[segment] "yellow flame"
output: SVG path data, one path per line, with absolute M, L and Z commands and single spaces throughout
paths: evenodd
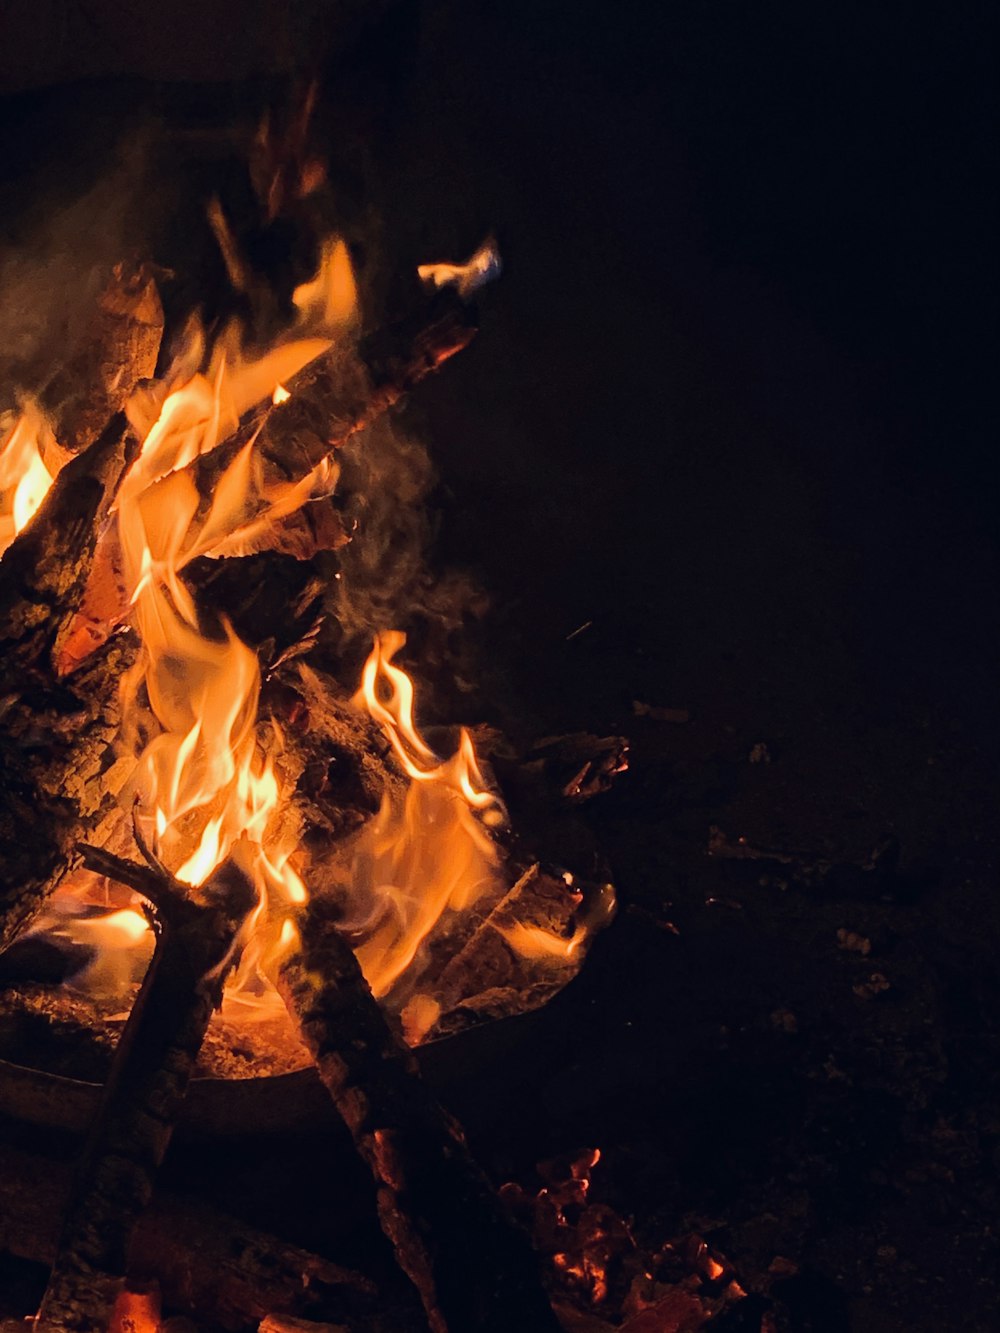
M 50 471 L 42 456 L 42 445 L 48 429 L 41 415 L 36 409 L 28 407 L 22 413 L 0 446 L 0 555 L 23 529 L 42 503 L 53 482 L 55 473 Z
M 499 251 L 493 238 L 489 236 L 465 264 L 457 264 L 444 262 L 420 265 L 417 270 L 420 281 L 434 290 L 447 286 L 455 287 L 461 297 L 466 298 L 481 286 L 498 276 L 502 266 Z
M 519 922 L 511 925 L 497 928 L 519 955 L 528 959 L 571 959 L 580 945 L 588 936 L 587 927 L 579 924 L 571 937 L 566 938 L 536 926 L 529 926 Z
M 355 951 L 375 996 L 385 995 L 407 971 L 408 981 L 415 981 L 420 969 L 412 964 L 445 912 L 466 910 L 499 882 L 498 851 L 487 829 L 503 821 L 504 813 L 497 798 L 486 788 L 468 731 L 462 730 L 458 749 L 452 757 L 440 761 L 417 730 L 414 720 L 414 686 L 408 675 L 391 660 L 405 643 L 405 635 L 394 631 L 380 634 L 365 665 L 355 703 L 379 723 L 410 782 L 401 803 L 387 794 L 376 817 L 362 830 L 354 849 L 349 875 L 350 914 L 364 939 Z
M 300 483 L 265 486 L 251 441 L 237 453 L 218 481 L 207 512 L 200 516 L 201 501 L 194 480 L 182 469 L 230 435 L 247 406 L 276 396 L 281 381 L 330 344 L 328 338 L 301 337 L 253 360 L 245 357 L 231 333 L 214 350 L 206 374 L 191 372 L 192 361 L 204 351 L 197 330 L 118 496 L 117 519 L 135 625 L 142 641 L 142 659 L 124 683 L 124 712 L 149 733 L 143 710 L 153 715 L 155 734 L 143 745 L 134 780 L 141 818 L 159 857 L 178 880 L 195 888 L 204 884 L 227 858 L 236 862 L 258 889 L 258 904 L 248 925 L 241 980 L 249 985 L 271 951 L 291 945 L 288 915 L 308 894 L 290 859 L 293 848 L 271 831 L 272 818 L 280 803 L 282 782 L 275 764 L 261 749 L 256 731 L 261 676 L 256 655 L 221 617 L 212 622 L 200 613 L 180 573 L 197 554 L 227 552 L 233 543 L 302 505 L 320 486 L 329 490 L 336 481 L 336 468 L 322 465 Z M 331 246 L 299 321 L 305 333 L 346 319 L 345 249 Z

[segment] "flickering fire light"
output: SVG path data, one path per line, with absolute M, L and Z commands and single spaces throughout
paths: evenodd
M 131 623 L 141 643 L 139 658 L 121 682 L 124 746 L 134 754 L 134 771 L 122 791 L 144 846 L 195 897 L 225 862 L 234 862 L 253 884 L 258 900 L 237 943 L 239 962 L 227 985 L 226 1010 L 231 1019 L 286 1018 L 270 980 L 298 939 L 294 915 L 309 898 L 310 854 L 305 854 L 290 804 L 296 778 L 284 772 L 284 730 L 274 718 L 261 719 L 261 663 L 224 615 L 199 604 L 185 575 L 197 557 L 230 557 L 255 548 L 283 518 L 337 488 L 341 469 L 330 455 L 295 482 L 264 472 L 251 430 L 218 469 L 209 495 L 201 490 L 192 467 L 229 442 L 250 408 L 269 401 L 280 410 L 292 396 L 285 382 L 339 339 L 351 338 L 357 319 L 357 288 L 344 242 L 332 237 L 323 244 L 317 276 L 294 291 L 294 323 L 270 347 L 247 351 L 237 325 L 228 326 L 211 345 L 200 323 L 192 321 L 173 364 L 158 383 L 137 389 L 127 410 L 141 446 L 119 489 L 112 517 Z M 380 729 L 406 782 L 382 792 L 380 807 L 323 872 L 341 898 L 344 924 L 373 993 L 399 1011 L 409 1040 L 421 1041 L 441 1017 L 441 1004 L 428 971 L 436 938 L 455 934 L 453 921 L 486 918 L 515 955 L 563 971 L 607 917 L 608 893 L 601 891 L 601 911 L 580 916 L 564 933 L 510 912 L 489 916 L 511 883 L 496 838 L 508 822 L 503 802 L 484 774 L 468 730 L 459 730 L 451 755 L 438 756 L 416 725 L 414 682 L 397 660 L 406 642 L 402 632 L 387 629 L 377 634 L 352 705 Z M 98 994 L 130 986 L 151 946 L 144 913 L 120 903 L 95 918 L 90 877 L 70 880 L 39 925 L 96 949 L 99 960 L 74 983 Z M 470 290 L 500 270 L 496 248 L 488 241 L 466 265 L 430 265 L 419 270 L 425 285 Z M 26 416 L 11 438 L 20 458 L 30 455 Z M 566 874 L 566 906 L 572 914 L 584 899 Z
M 48 493 L 59 467 L 51 462 L 52 450 L 48 450 L 50 461 L 47 465 L 43 455 L 43 446 L 47 435 L 51 444 L 51 434 L 40 411 L 30 406 L 23 411 L 0 444 L 0 555 L 8 547 L 18 533 L 25 527 Z

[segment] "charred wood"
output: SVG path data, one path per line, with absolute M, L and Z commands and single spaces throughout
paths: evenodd
M 348 942 L 339 930 L 335 906 L 315 898 L 301 920 L 302 951 L 287 961 L 280 971 L 279 988 L 317 1065 L 320 1077 L 376 1182 L 379 1219 L 402 1268 L 417 1288 L 433 1333 L 508 1333 L 512 1330 L 555 1332 L 559 1327 L 542 1288 L 527 1238 L 509 1221 L 483 1172 L 473 1159 L 458 1125 L 440 1106 L 420 1078 L 413 1054 L 390 1028 L 366 983 Z
M 467 345 L 476 334 L 473 313 L 452 292 L 444 291 L 408 318 L 357 342 L 339 341 L 300 370 L 287 382 L 288 399 L 250 417 L 232 439 L 189 465 L 204 507 L 208 507 L 217 479 L 251 438 L 255 460 L 262 468 L 265 483 L 301 481 L 332 453 L 397 402 L 419 382 Z
M 104 645 L 66 687 L 25 675 L 19 683 L 12 677 L 7 689 L 19 691 L 0 702 L 0 863 L 4 868 L 4 881 L 0 893 L 0 950 L 5 949 L 28 923 L 64 873 L 76 841 L 82 836 L 98 837 L 106 822 L 120 817 L 116 798 L 132 764 L 116 759 L 114 743 L 119 730 L 120 710 L 117 681 L 134 659 L 136 644 L 130 636 L 119 636 Z
M 130 1240 L 136 1222 L 152 1196 L 154 1180 L 170 1140 L 211 1014 L 221 999 L 222 985 L 233 957 L 237 933 L 254 900 L 251 886 L 230 862 L 224 864 L 194 902 L 185 889 L 157 872 L 88 848 L 83 850 L 86 864 L 127 884 L 152 902 L 161 933 L 151 965 L 116 1051 L 100 1108 L 86 1146 L 67 1209 L 53 1269 L 35 1325 L 46 1333 L 65 1330 L 94 1333 L 105 1327 L 111 1309 L 124 1284 Z
M 75 454 L 83 451 L 97 439 L 109 418 L 121 410 L 140 381 L 154 375 L 164 326 L 163 311 L 155 281 L 147 266 L 119 264 L 113 271 L 77 349 L 73 351 L 40 392 L 40 404 L 51 421 L 58 443 Z
M 130 457 L 131 432 L 125 416 L 116 412 L 92 447 L 62 469 L 38 511 L 5 553 L 0 568 L 0 649 L 2 694 L 20 693 L 25 669 L 48 670 L 43 658 L 52 648 L 62 622 L 75 610 L 88 578 L 100 530 Z
M 502 1013 L 522 1012 L 543 1002 L 562 987 L 578 968 L 571 936 L 584 895 L 558 876 L 534 865 L 527 869 L 476 929 L 462 948 L 450 959 L 431 989 L 442 1015 L 432 1032 L 438 1037 L 461 1026 L 471 1007 L 481 1012 L 493 1008 Z M 553 948 L 544 970 L 515 946 L 519 935 L 542 932 L 552 940 Z M 473 997 L 471 1005 L 462 1003 L 465 997 Z M 566 951 L 559 952 L 560 941 Z

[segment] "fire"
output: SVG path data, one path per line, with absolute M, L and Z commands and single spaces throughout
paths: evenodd
M 355 951 L 375 996 L 385 996 L 405 973 L 411 986 L 419 974 L 418 953 L 445 914 L 467 910 L 499 883 L 498 851 L 489 830 L 504 822 L 505 814 L 497 797 L 486 788 L 469 734 L 463 727 L 456 752 L 449 758 L 441 761 L 419 733 L 414 722 L 414 688 L 410 677 L 392 661 L 405 642 L 405 635 L 395 631 L 380 634 L 365 665 L 355 705 L 366 710 L 381 727 L 410 782 L 401 804 L 386 794 L 376 817 L 363 829 L 356 844 L 348 877 L 349 923 L 365 937 Z
M 257 903 L 236 946 L 240 962 L 225 996 L 232 1017 L 285 1011 L 267 979 L 297 942 L 296 912 L 308 897 L 282 759 L 283 735 L 260 720 L 261 669 L 256 655 L 225 618 L 199 605 L 186 579 L 193 560 L 251 551 L 271 524 L 337 487 L 339 466 L 327 458 L 300 482 L 283 481 L 250 434 L 269 402 L 281 413 L 291 376 L 347 332 L 356 319 L 357 291 L 346 246 L 334 238 L 324 245 L 319 273 L 293 293 L 294 323 L 272 347 L 249 354 L 235 325 L 211 345 L 198 322 L 191 323 L 183 349 L 162 381 L 135 391 L 126 410 L 141 447 L 119 489 L 113 512 L 133 627 L 141 643 L 140 659 L 122 681 L 123 734 L 136 765 L 126 790 L 142 850 L 196 895 L 226 862 L 235 863 L 257 889 Z M 513 952 L 550 973 L 568 973 L 582 958 L 596 922 L 565 875 L 573 913 L 562 935 L 543 928 L 549 918 L 491 917 L 509 889 L 495 835 L 508 816 L 482 771 L 469 731 L 462 729 L 444 758 L 416 725 L 414 680 L 396 662 L 406 636 L 387 630 L 377 636 L 352 704 L 381 728 L 407 785 L 388 784 L 378 811 L 333 857 L 322 878 L 340 889 L 344 925 L 372 991 L 400 1014 L 407 1037 L 416 1044 L 431 1030 L 450 1001 L 435 995 L 431 965 L 462 949 L 470 931 L 496 926 Z M 86 900 L 101 887 L 85 879 L 66 886 L 70 904 L 57 931 L 97 952 L 80 985 L 116 993 L 136 980 L 135 964 L 153 947 L 146 917 L 126 901 Z M 12 533 L 25 523 L 53 480 L 48 461 L 61 456 L 38 414 L 25 413 L 0 450 L 0 500 L 11 494 Z M 489 242 L 465 265 L 429 265 L 419 271 L 426 284 L 469 290 L 499 271 L 497 251 Z M 213 221 L 232 272 L 240 261 L 220 210 Z M 238 430 L 240 443 L 219 450 Z
M 336 482 L 336 470 L 323 465 L 303 483 L 266 488 L 253 467 L 252 438 L 220 476 L 206 514 L 194 480 L 182 469 L 231 435 L 244 411 L 258 401 L 279 397 L 280 382 L 329 346 L 334 329 L 349 322 L 355 293 L 344 246 L 328 245 L 318 278 L 297 296 L 300 336 L 254 359 L 244 357 L 231 330 L 214 350 L 206 372 L 190 372 L 204 348 L 197 329 L 118 495 L 117 520 L 136 628 L 142 643 L 141 661 L 123 683 L 124 713 L 138 733 L 155 731 L 142 747 L 134 779 L 139 821 L 157 855 L 177 879 L 197 890 L 228 857 L 238 862 L 260 894 L 239 976 L 244 985 L 257 985 L 257 971 L 269 949 L 286 948 L 295 940 L 287 913 L 306 899 L 305 885 L 290 860 L 293 848 L 271 834 L 270 826 L 281 797 L 282 781 L 275 761 L 260 748 L 257 723 L 261 671 L 256 656 L 222 616 L 212 620 L 200 611 L 180 574 L 198 554 L 228 552 L 262 526 L 300 506 L 321 486 L 328 492 Z
M 55 474 L 46 463 L 42 453 L 46 443 L 51 441 L 51 433 L 39 411 L 29 406 L 21 414 L 0 447 L 0 555 L 7 549 L 15 537 L 26 525 L 41 504 L 52 484 Z

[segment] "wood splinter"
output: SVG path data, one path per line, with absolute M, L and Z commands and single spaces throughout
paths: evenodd
M 36 1319 L 37 1333 L 103 1333 L 115 1302 L 124 1287 L 129 1246 L 134 1227 L 152 1195 L 155 1176 L 167 1150 L 212 1013 L 220 1001 L 225 978 L 234 962 L 238 934 L 256 898 L 252 885 L 230 860 L 223 864 L 193 898 L 190 890 L 160 871 L 124 860 L 83 844 L 79 849 L 85 866 L 131 887 L 151 904 L 158 938 L 152 961 L 115 1053 L 102 1102 L 87 1142 L 67 1209 L 50 1279 Z

